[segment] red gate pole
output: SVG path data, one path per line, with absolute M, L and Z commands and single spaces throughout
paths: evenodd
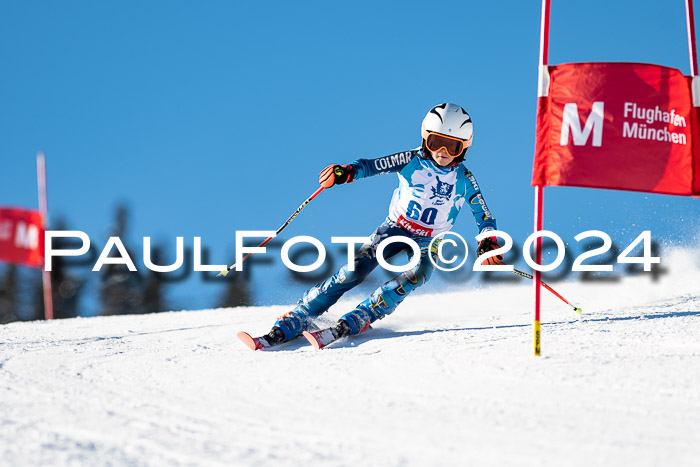
M 37 174 L 38 188 L 39 206 L 42 217 L 44 231 L 48 228 L 49 223 L 48 218 L 48 208 L 47 197 L 46 180 L 45 157 L 42 151 L 37 154 Z M 51 275 L 44 265 L 42 269 L 42 277 L 44 301 L 45 319 L 50 320 L 54 319 L 52 294 Z
M 550 11 L 550 0 L 542 0 L 542 9 L 539 62 L 538 71 L 539 75 L 538 82 L 538 104 L 537 115 L 539 116 L 541 107 L 543 104 L 543 99 L 546 99 L 549 83 L 547 67 L 548 58 Z M 535 270 L 533 276 L 534 298 L 534 356 L 540 356 L 540 315 L 541 293 L 541 271 Z M 544 186 L 538 185 L 535 188 L 535 198 L 534 229 L 535 233 L 542 230 L 543 222 L 543 196 Z M 538 265 L 542 263 L 542 254 L 541 249 L 542 241 L 540 236 L 535 242 L 535 261 Z
M 693 4 L 692 0 L 685 0 L 686 11 L 686 15 L 688 42 L 689 50 L 690 68 L 692 79 L 691 83 L 692 101 L 694 109 L 693 110 L 696 120 L 700 119 L 700 78 L 698 75 L 698 65 L 696 47 L 696 42 L 694 18 Z M 700 176 L 700 156 L 694 155 L 694 165 L 693 198 L 700 199 Z
M 687 29 L 688 37 L 690 68 L 691 74 L 694 78 L 698 76 L 698 70 L 696 46 L 696 42 L 694 21 L 693 4 L 692 0 L 685 0 L 686 10 Z

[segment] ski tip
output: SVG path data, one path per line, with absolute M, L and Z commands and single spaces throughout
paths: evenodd
M 303 335 L 307 340 L 316 350 L 320 350 L 322 348 L 320 344 L 313 334 L 307 331 L 303 331 Z
M 247 333 L 242 331 L 237 333 L 237 335 L 238 339 L 242 341 L 246 346 L 252 350 L 257 350 L 259 347 L 255 339 Z

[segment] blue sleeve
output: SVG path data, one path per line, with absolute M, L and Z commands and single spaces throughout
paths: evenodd
M 382 174 L 398 172 L 402 169 L 415 157 L 420 155 L 420 148 L 397 153 L 374 159 L 359 159 L 351 164 L 354 170 L 354 180 Z
M 467 184 L 467 197 L 468 203 L 472 211 L 480 234 L 486 230 L 497 230 L 496 221 L 486 204 L 477 182 L 474 176 L 470 171 L 466 170 L 465 176 Z

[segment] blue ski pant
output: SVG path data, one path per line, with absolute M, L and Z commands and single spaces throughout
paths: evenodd
M 351 311 L 340 318 L 349 324 L 352 334 L 357 334 L 367 329 L 371 323 L 392 313 L 401 302 L 414 290 L 427 282 L 435 269 L 434 262 L 437 263 L 437 239 L 430 248 L 432 237 L 419 236 L 406 231 L 388 218 L 375 231 L 368 242 L 360 247 L 354 258 L 354 271 L 350 271 L 349 265 L 344 266 L 329 278 L 306 291 L 293 310 L 278 319 L 274 325 L 283 330 L 287 340 L 294 338 L 309 327 L 311 320 L 325 312 L 340 299 L 342 295 L 363 281 L 378 265 L 376 254 L 378 245 L 386 238 L 396 236 L 408 237 L 417 243 L 420 248 L 420 259 L 416 266 L 401 273 L 378 288 L 365 300 L 359 304 Z M 414 253 L 410 246 L 402 242 L 395 242 L 386 246 L 382 256 L 387 259 L 403 251 L 407 252 L 410 261 Z M 429 259 L 429 255 L 433 258 L 433 263 Z

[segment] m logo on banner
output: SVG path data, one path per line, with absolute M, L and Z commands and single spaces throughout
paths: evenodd
M 577 104 L 573 103 L 567 103 L 564 108 L 560 140 L 560 145 L 564 146 L 568 145 L 570 132 L 573 137 L 573 144 L 576 146 L 582 146 L 586 144 L 591 133 L 593 133 L 592 147 L 600 147 L 602 144 L 602 136 L 604 113 L 604 102 L 594 102 L 590 113 L 582 131 L 578 111 Z
M 28 224 L 24 222 L 18 222 L 16 228 L 15 245 L 16 247 L 31 250 L 38 248 L 39 244 L 39 230 L 37 226 L 32 224 Z

